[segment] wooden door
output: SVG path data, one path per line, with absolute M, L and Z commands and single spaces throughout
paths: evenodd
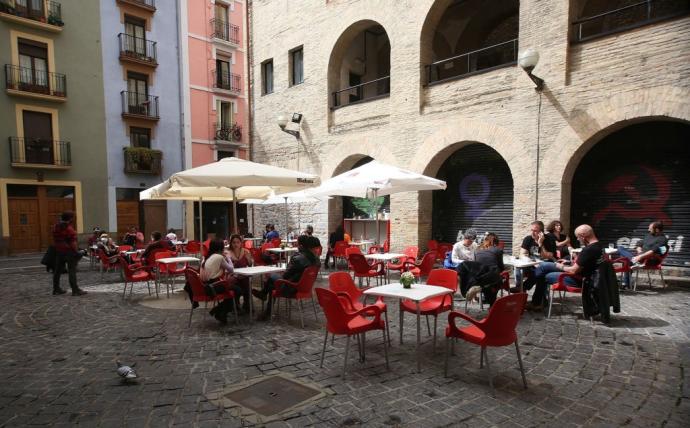
M 117 239 L 122 239 L 132 226 L 136 227 L 137 230 L 140 230 L 140 224 L 139 201 L 133 200 L 120 200 L 116 202 L 117 212 Z
M 160 231 L 164 237 L 166 235 L 167 217 L 167 205 L 166 201 L 144 201 L 144 217 L 145 237 L 148 239 L 153 231 Z
M 15 253 L 35 252 L 40 250 L 41 245 L 40 240 L 40 223 L 38 198 L 8 198 L 10 237 L 10 252 Z

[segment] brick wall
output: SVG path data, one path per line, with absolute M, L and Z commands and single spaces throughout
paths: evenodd
M 422 77 L 434 31 L 425 24 L 436 22 L 448 1 L 345 0 L 325 2 L 321 0 L 249 1 L 252 11 L 252 80 L 259 82 L 261 61 L 274 59 L 275 93 L 262 96 L 260 86 L 253 85 L 253 155 L 255 160 L 295 168 L 297 155 L 295 138 L 280 131 L 274 119 L 280 114 L 303 113 L 299 169 L 320 174 L 323 180 L 349 168 L 359 158 L 366 156 L 433 176 L 450 153 L 473 141 L 487 144 L 501 154 L 511 169 L 514 185 L 513 242 L 519 243 L 534 215 L 536 199 L 538 219 L 560 218 L 567 224 L 570 216 L 570 179 L 582 155 L 605 135 L 623 125 L 648 118 L 671 118 L 690 122 L 690 17 L 670 20 L 580 44 L 569 44 L 569 4 L 562 1 L 530 0 L 520 2 L 519 46 L 538 48 L 541 58 L 534 73 L 546 81 L 544 92 L 537 93 L 532 82 L 518 66 L 511 66 L 425 88 Z M 330 111 L 329 79 L 333 62 L 347 47 L 337 41 L 355 37 L 347 29 L 357 29 L 361 21 L 375 21 L 384 27 L 391 42 L 391 92 L 389 97 Z M 424 191 L 391 196 L 393 248 L 415 243 L 423 245 L 431 235 L 431 195 Z M 302 209 L 323 239 L 341 219 L 341 205 L 337 199 Z M 293 46 L 304 45 L 305 83 L 288 87 L 288 52 Z M 257 211 L 257 225 L 271 221 L 282 224 L 273 212 Z M 535 175 L 538 151 L 541 166 L 538 184 Z

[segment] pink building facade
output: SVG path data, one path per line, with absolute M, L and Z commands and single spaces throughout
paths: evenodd
M 186 0 L 186 15 L 181 21 L 181 25 L 187 29 L 183 33 L 186 38 L 185 51 L 181 56 L 184 60 L 186 102 L 185 123 L 186 133 L 185 168 L 191 168 L 232 156 L 248 159 L 248 115 L 246 4 L 244 0 Z M 208 204 L 204 203 L 204 238 L 210 235 L 227 235 L 228 230 L 216 230 L 218 224 L 228 224 L 228 219 L 232 219 L 232 206 L 228 204 Z M 194 231 L 198 238 L 198 208 L 189 203 L 187 209 L 187 228 Z M 246 223 L 246 214 L 240 211 L 240 231 Z

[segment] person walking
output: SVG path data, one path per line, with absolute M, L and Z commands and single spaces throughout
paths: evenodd
M 54 245 L 56 254 L 53 275 L 53 295 L 64 294 L 66 291 L 60 287 L 60 279 L 65 263 L 67 266 L 67 270 L 69 282 L 73 296 L 80 296 L 88 293 L 77 286 L 76 268 L 80 257 L 77 245 L 77 235 L 72 223 L 74 219 L 74 213 L 70 211 L 66 211 L 61 214 L 61 220 L 53 226 L 53 233 Z

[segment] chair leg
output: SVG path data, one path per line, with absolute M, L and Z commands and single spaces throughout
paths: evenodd
M 151 296 L 151 292 L 150 283 L 148 280 L 146 281 L 148 290 L 149 296 Z
M 524 387 L 526 389 L 528 388 L 524 371 L 523 362 L 522 364 L 521 354 L 519 348 L 518 341 L 516 338 L 515 345 L 519 364 L 522 378 Z
M 301 298 L 300 300 L 299 298 L 298 303 L 300 315 L 300 320 L 302 329 L 304 329 L 304 323 L 303 310 L 303 306 Z
M 547 318 L 550 318 L 551 314 L 553 300 L 554 300 L 555 293 L 553 289 L 551 291 L 551 298 L 549 301 L 549 305 L 548 309 Z
M 648 283 L 650 290 L 653 288 L 652 285 L 650 271 L 648 270 L 646 271 L 648 278 Z
M 124 286 L 123 297 L 122 295 L 123 301 L 126 297 L 127 285 L 127 283 L 125 280 Z
M 663 274 L 663 272 L 660 268 L 659 273 L 662 281 L 662 285 L 664 289 L 665 288 L 667 287 L 665 281 Z
M 343 371 L 342 378 L 345 379 L 347 367 L 349 349 L 350 341 L 350 337 L 348 334 L 346 341 L 345 353 Z
M 435 352 L 436 343 L 437 333 L 437 319 L 438 319 L 436 315 L 434 315 L 434 320 L 433 339 L 433 351 Z
M 233 300 L 233 305 L 235 322 L 236 326 L 239 325 L 238 311 L 237 302 L 234 298 Z
M 484 349 L 484 357 L 486 361 L 486 365 L 489 381 L 490 386 L 491 388 L 492 396 L 495 395 L 495 394 L 492 377 L 489 360 L 488 353 L 486 349 Z
M 386 362 L 386 367 L 389 372 L 391 370 L 390 369 L 388 353 L 387 347 L 389 346 L 390 342 L 390 338 L 388 335 L 388 344 L 386 343 L 386 339 L 387 333 L 385 329 L 382 329 L 383 340 L 383 344 L 384 354 Z
M 633 291 L 636 292 L 637 282 L 638 284 L 639 273 L 639 269 L 637 269 L 635 275 L 634 280 Z M 632 280 L 632 276 L 631 274 L 631 278 Z
M 390 325 L 387 312 L 388 311 L 384 312 L 386 326 L 386 330 L 388 338 L 388 346 L 392 346 L 391 344 L 390 329 Z
M 399 312 L 399 341 L 402 346 L 403 340 L 403 327 L 404 325 L 403 320 L 404 312 L 402 308 L 402 305 L 400 305 Z
M 316 304 L 315 300 L 312 296 L 311 302 L 312 300 L 312 305 L 314 313 L 314 318 L 318 323 L 318 317 L 317 315 Z
M 188 328 L 191 327 L 192 316 L 194 309 L 193 307 L 190 311 L 188 324 Z
M 444 377 L 448 377 L 448 369 L 449 355 L 451 347 L 451 343 L 452 339 L 450 337 L 446 337 L 445 355 L 444 368 Z
M 429 337 L 431 335 L 431 331 L 429 321 L 428 315 L 425 315 L 425 317 L 428 333 Z
M 323 366 L 324 359 L 328 336 L 328 330 L 326 330 L 324 340 L 322 351 L 321 359 L 320 364 L 321 369 Z

